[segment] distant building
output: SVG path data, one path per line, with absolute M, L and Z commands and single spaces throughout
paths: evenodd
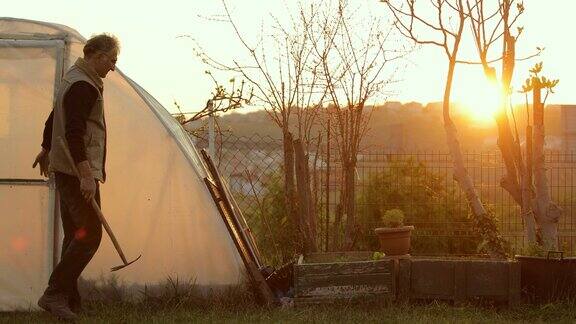
M 576 151 L 576 105 L 561 105 L 561 114 L 562 136 L 562 146 L 563 150 L 568 151 Z
M 442 110 L 442 102 L 430 102 L 426 104 L 422 110 L 424 112 L 434 112 L 436 111 L 441 112 Z
M 422 111 L 423 107 L 423 104 L 421 103 L 412 101 L 405 104 L 404 105 L 404 109 L 411 111 L 418 112 Z
M 401 102 L 397 101 L 387 101 L 383 106 L 383 108 L 389 110 L 393 111 L 397 111 L 401 109 L 402 107 L 402 106 Z

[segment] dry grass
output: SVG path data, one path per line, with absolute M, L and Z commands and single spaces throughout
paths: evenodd
M 542 305 L 521 305 L 511 308 L 503 306 L 469 305 L 457 307 L 444 303 L 437 302 L 416 304 L 384 303 L 358 303 L 354 304 L 342 303 L 330 305 L 292 308 L 265 308 L 257 305 L 251 293 L 241 287 L 231 287 L 214 290 L 208 290 L 197 286 L 191 281 L 185 281 L 169 278 L 164 284 L 157 287 L 140 287 L 140 298 L 129 297 L 128 291 L 136 287 L 127 287 L 112 279 L 105 285 L 86 282 L 82 283 L 83 294 L 87 297 L 79 322 L 84 323 L 168 323 L 175 322 L 198 323 L 214 322 L 255 323 L 371 323 L 396 322 L 419 323 L 468 323 L 555 322 L 572 323 L 576 321 L 576 300 Z M 19 312 L 0 313 L 0 323 L 22 323 L 57 322 L 47 312 Z
M 275 308 L 271 309 L 261 308 L 254 305 L 230 305 L 214 303 L 210 305 L 174 305 L 123 304 L 114 305 L 98 304 L 90 304 L 81 316 L 80 323 L 161 323 L 180 322 L 201 323 L 212 322 L 261 323 L 308 323 L 312 322 L 333 323 L 373 323 L 394 322 L 421 323 L 502 323 L 521 322 L 540 323 L 558 322 L 573 323 L 576 318 L 576 305 L 572 303 L 562 303 L 543 305 L 535 307 L 526 305 L 508 309 L 488 308 L 473 306 L 454 307 L 446 304 L 438 303 L 423 305 L 379 305 L 375 304 L 365 305 L 351 305 L 341 304 L 337 305 L 287 309 Z M 17 323 L 56 322 L 48 313 L 23 313 L 0 313 L 0 322 Z

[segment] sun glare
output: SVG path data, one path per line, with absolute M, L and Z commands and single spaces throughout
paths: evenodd
M 486 125 L 494 122 L 494 117 L 501 103 L 502 98 L 500 88 L 496 82 L 490 82 L 483 78 L 472 82 L 467 83 L 465 87 L 456 100 L 461 103 L 463 109 L 473 121 Z

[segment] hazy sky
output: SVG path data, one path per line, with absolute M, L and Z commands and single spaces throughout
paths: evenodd
M 161 1 L 101 0 L 97 1 L 71 0 L 3 0 L 0 15 L 59 23 L 74 28 L 86 37 L 101 32 L 111 32 L 121 38 L 122 50 L 118 64 L 119 68 L 162 102 L 168 110 L 175 111 L 172 101 L 177 100 L 185 110 L 192 111 L 200 109 L 209 97 L 213 85 L 211 79 L 203 73 L 207 69 L 193 53 L 193 42 L 189 39 L 176 37 L 180 35 L 191 35 L 211 54 L 223 59 L 246 57 L 246 53 L 233 36 L 233 31 L 228 24 L 205 18 L 222 12 L 221 0 L 167 0 Z M 532 53 L 537 45 L 546 48 L 542 56 L 531 61 L 517 64 L 515 85 L 519 87 L 521 82 L 527 77 L 527 69 L 540 60 L 544 61 L 545 75 L 561 79 L 556 93 L 549 98 L 550 103 L 576 104 L 576 70 L 572 61 L 575 56 L 574 43 L 576 0 L 525 0 L 526 11 L 520 23 L 525 29 L 517 50 L 520 55 Z M 394 99 L 402 101 L 419 101 L 424 103 L 441 100 L 447 60 L 438 48 L 425 47 L 412 54 L 408 68 L 400 77 L 404 80 L 398 88 L 399 94 Z M 284 19 L 297 1 L 283 0 L 228 0 L 229 5 L 242 31 L 251 34 L 258 32 L 261 25 L 270 21 L 270 14 Z M 470 97 L 470 88 L 483 80 L 482 71 L 476 67 L 460 68 L 456 81 L 454 100 Z M 350 0 L 363 5 L 374 15 L 387 13 L 383 5 L 376 0 Z

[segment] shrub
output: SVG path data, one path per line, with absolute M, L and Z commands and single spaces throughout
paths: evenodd
M 405 160 L 388 162 L 384 170 L 373 174 L 359 184 L 364 187 L 358 196 L 358 208 L 356 248 L 360 250 L 377 250 L 379 246 L 378 240 L 373 230 L 381 225 L 381 220 L 385 212 L 392 209 L 401 209 L 405 215 L 404 224 L 416 226 L 412 234 L 412 254 L 475 254 L 480 241 L 479 237 L 475 235 L 459 235 L 454 233 L 468 231 L 471 227 L 467 206 L 457 203 L 458 196 L 453 187 L 448 187 L 446 179 L 442 176 L 433 172 L 421 163 L 409 158 Z
M 256 198 L 257 203 L 243 212 L 250 225 L 256 239 L 258 247 L 263 257 L 268 265 L 279 266 L 293 259 L 298 252 L 302 250 L 297 225 L 287 212 L 284 197 L 284 188 L 280 173 L 265 177 L 266 181 L 263 185 L 264 189 Z
M 390 227 L 392 228 L 399 227 L 403 226 L 404 218 L 404 213 L 399 209 L 393 209 L 389 210 L 386 210 L 383 214 L 381 220 L 384 227 Z

